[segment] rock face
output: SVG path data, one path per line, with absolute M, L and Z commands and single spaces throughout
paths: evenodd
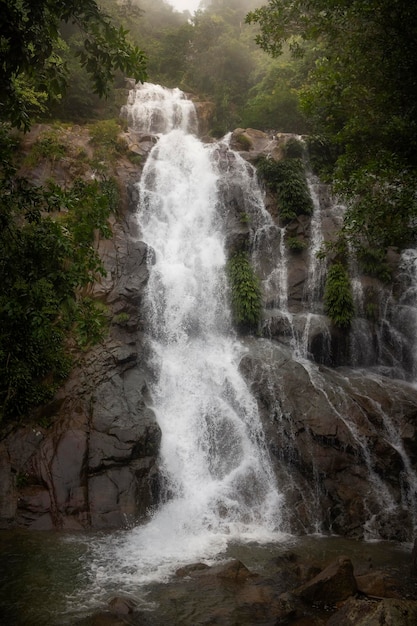
M 312 603 L 321 602 L 334 604 L 345 600 L 356 593 L 357 589 L 357 584 L 353 572 L 353 566 L 350 560 L 346 557 L 339 557 L 339 559 L 331 564 L 311 580 L 295 590 L 294 594 L 302 599 Z
M 353 536 L 380 536 L 392 539 L 406 540 L 412 532 L 412 512 L 408 504 L 412 492 L 407 495 L 402 492 L 403 484 L 408 483 L 407 489 L 413 489 L 416 444 L 417 394 L 415 388 L 406 383 L 384 379 L 344 367 L 334 370 L 294 359 L 290 349 L 276 342 L 247 339 L 247 352 L 242 361 L 242 369 L 258 401 L 265 428 L 267 442 L 275 465 L 278 481 L 286 499 L 285 510 L 290 528 L 300 531 L 328 530 Z
M 302 556 L 290 552 L 277 558 L 274 565 L 270 564 L 267 577 L 251 571 L 241 562 L 237 560 L 210 567 L 197 563 L 182 569 L 174 580 L 165 586 L 163 594 L 158 596 L 161 623 L 168 623 L 173 600 L 184 599 L 193 606 L 192 618 L 190 610 L 184 612 L 175 622 L 187 624 L 196 623 L 237 624 L 287 624 L 317 626 L 378 626 L 382 625 L 410 626 L 415 623 L 417 607 L 415 595 L 405 583 L 404 572 L 396 572 L 397 579 L 392 581 L 399 591 L 396 599 L 390 596 L 382 586 L 379 598 L 372 594 L 373 589 L 358 592 L 359 580 L 364 578 L 357 573 L 364 565 L 359 562 L 355 567 L 349 558 L 341 556 L 330 562 L 324 562 L 319 566 L 308 561 L 304 552 Z M 383 573 L 375 571 L 372 577 L 382 579 Z
M 110 331 L 106 341 L 86 354 L 51 404 L 43 409 L 37 420 L 42 426 L 19 428 L 2 441 L 0 460 L 0 523 L 2 527 L 18 525 L 36 529 L 93 527 L 98 528 L 119 527 L 145 517 L 149 508 L 158 500 L 158 475 L 156 461 L 159 448 L 160 432 L 150 408 L 146 385 L 144 350 L 141 339 L 141 302 L 148 275 L 146 246 L 138 240 L 134 212 L 137 200 L 135 187 L 131 184 L 129 209 L 123 220 L 113 225 L 114 239 L 101 243 L 101 253 L 108 275 L 95 287 L 92 295 L 105 301 L 111 313 Z M 129 171 L 125 169 L 124 174 L 128 179 Z
M 412 540 L 414 518 L 417 513 L 417 391 L 411 384 L 351 367 L 351 337 L 332 327 L 321 310 L 308 315 L 311 256 L 307 249 L 287 256 L 288 299 L 285 310 L 276 307 L 277 292 L 266 292 L 261 337 L 244 339 L 247 350 L 240 365 L 257 401 L 264 426 L 266 441 L 284 500 L 284 517 L 287 529 L 295 532 L 330 531 L 357 537 L 378 537 L 400 540 Z M 0 527 L 21 526 L 37 529 L 62 528 L 114 528 L 146 518 L 148 510 L 158 502 L 159 487 L 158 458 L 160 433 L 153 414 L 147 387 L 150 376 L 142 337 L 143 325 L 141 305 L 148 276 L 147 261 L 151 261 L 151 253 L 140 240 L 134 213 L 138 197 L 134 184 L 140 174 L 130 163 L 119 168 L 119 177 L 128 192 L 123 218 L 113 224 L 114 239 L 99 244 L 108 276 L 95 286 L 92 294 L 108 304 L 112 319 L 109 335 L 103 344 L 86 353 L 52 403 L 43 409 L 34 427 L 28 425 L 8 433 L 0 443 Z M 241 217 L 245 192 L 232 177 L 224 186 L 226 214 L 224 218 L 229 252 L 254 245 L 251 225 Z M 261 154 L 280 159 L 287 136 L 270 135 L 249 129 L 237 129 L 230 143 L 250 162 Z M 332 212 L 327 191 L 320 186 L 321 224 L 324 238 L 332 237 L 340 216 Z M 309 243 L 312 237 L 312 220 L 301 215 L 288 226 L 285 233 Z M 145 158 L 156 139 L 131 135 L 128 142 L 130 151 Z M 294 341 L 303 335 L 308 323 L 308 360 L 294 350 Z M 268 251 L 258 250 L 259 272 L 264 278 L 271 269 Z M 279 208 L 273 198 L 266 194 L 266 206 L 275 223 L 279 225 Z M 363 286 L 375 292 L 381 287 L 372 280 Z M 398 268 L 398 258 L 391 254 L 392 268 Z M 274 248 L 280 245 L 278 229 Z M 219 159 L 227 147 L 219 147 Z

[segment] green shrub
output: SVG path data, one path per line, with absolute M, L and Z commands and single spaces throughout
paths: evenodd
M 93 245 L 97 233 L 107 237 L 111 233 L 108 221 L 109 214 L 116 203 L 115 188 L 113 181 L 78 181 L 69 189 L 64 189 L 53 183 L 48 187 L 34 186 L 28 181 L 18 177 L 12 163 L 12 142 L 3 144 L 0 166 L 0 421 L 17 419 L 49 400 L 70 371 L 72 360 L 69 351 L 70 340 L 74 339 L 83 346 L 101 339 L 105 330 L 103 314 L 95 302 L 81 297 L 80 288 L 93 282 L 105 270 Z
M 303 142 L 299 140 L 294 138 L 290 138 L 286 143 L 284 149 L 286 158 L 295 158 L 302 159 L 304 152 L 304 146 Z
M 78 346 L 84 349 L 90 346 L 98 343 L 103 340 L 107 332 L 108 326 L 108 319 L 106 307 L 100 303 L 84 296 L 79 302 L 76 309 L 75 322 L 75 336 Z
M 126 326 L 130 320 L 130 316 L 129 314 L 125 312 L 121 312 L 113 317 L 112 322 L 113 324 L 122 326 Z
M 241 150 L 245 151 L 249 151 L 252 147 L 252 142 L 249 137 L 248 137 L 242 133 L 235 137 L 235 139 Z
M 257 161 L 257 168 L 258 172 L 268 187 L 276 196 L 279 206 L 281 219 L 287 222 L 292 220 L 298 215 L 311 215 L 313 212 L 313 204 L 308 187 L 303 162 L 298 158 L 285 159 L 281 161 L 276 161 L 272 159 L 263 157 Z
M 287 237 L 286 242 L 288 249 L 294 252 L 300 252 L 304 250 L 307 246 L 306 242 L 302 240 L 297 237 Z
M 258 324 L 260 319 L 262 304 L 261 291 L 259 281 L 249 260 L 247 253 L 243 251 L 238 251 L 230 259 L 227 266 L 229 282 L 231 288 L 232 310 L 234 322 L 242 329 L 248 329 L 255 328 Z
M 30 166 L 34 166 L 44 159 L 54 162 L 59 159 L 60 159 L 66 155 L 68 151 L 67 147 L 60 137 L 59 130 L 49 130 L 42 133 L 37 139 L 33 145 L 31 150 L 26 160 L 26 164 Z
M 327 277 L 325 288 L 324 299 L 325 311 L 328 316 L 335 325 L 343 329 L 349 328 L 355 313 L 351 286 L 348 274 L 344 266 L 340 263 L 335 263 L 329 270 Z
M 89 130 L 91 138 L 91 143 L 95 148 L 96 158 L 105 160 L 108 159 L 113 158 L 118 155 L 126 153 L 127 147 L 126 141 L 120 136 L 121 128 L 118 122 L 112 118 L 107 120 L 102 120 L 90 125 Z
M 339 155 L 339 152 L 337 146 L 326 138 L 318 135 L 310 135 L 306 141 L 310 165 L 314 173 L 319 176 L 323 182 L 331 182 L 336 161 Z
M 357 257 L 361 270 L 368 275 L 377 278 L 383 282 L 389 282 L 392 278 L 392 276 L 386 260 L 386 252 L 384 248 L 378 249 L 360 246 L 356 252 Z

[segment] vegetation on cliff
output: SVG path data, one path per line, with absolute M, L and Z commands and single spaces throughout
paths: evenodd
M 1 143 L 0 194 L 1 198 L 0 263 L 0 421 L 26 414 L 31 408 L 49 400 L 58 386 L 65 378 L 72 364 L 71 347 L 83 348 L 99 340 L 106 328 L 105 311 L 87 295 L 86 289 L 104 270 L 93 243 L 97 235 L 107 237 L 111 234 L 107 217 L 117 208 L 118 200 L 117 188 L 112 178 L 87 181 L 77 178 L 65 190 L 51 181 L 46 186 L 37 186 L 17 174 L 13 161 L 17 146 L 13 136 L 2 127 Z M 40 144 L 50 159 L 60 145 L 48 137 Z
M 260 285 L 257 277 L 251 264 L 247 253 L 243 251 L 236 251 L 229 260 L 227 266 L 228 275 L 231 292 L 231 298 L 233 318 L 236 325 L 243 330 L 251 330 L 256 329 L 260 319 L 262 304 Z
M 257 161 L 257 170 L 261 177 L 265 182 L 270 190 L 275 194 L 280 212 L 280 218 L 285 222 L 291 221 L 299 215 L 311 215 L 313 211 L 313 205 L 307 184 L 304 164 L 302 160 L 298 158 L 286 158 L 280 161 L 263 157 Z
M 62 35 L 65 25 L 71 25 L 78 33 L 80 44 L 74 54 L 91 79 L 94 92 L 101 96 L 107 95 L 117 69 L 142 81 L 146 76 L 144 54 L 139 48 L 128 41 L 126 29 L 115 26 L 94 0 L 72 0 L 68 2 L 41 0 L 34 2 L 27 0 L 0 0 L 0 31 L 1 35 L 0 56 L 1 65 L 0 80 L 1 105 L 0 110 L 0 120 L 10 122 L 15 126 L 29 129 L 33 116 L 45 110 L 50 102 L 61 98 L 68 81 L 68 63 L 64 53 L 67 47 Z
M 345 267 L 339 261 L 330 267 L 327 277 L 325 288 L 324 298 L 325 312 L 335 325 L 343 329 L 349 328 L 354 316 L 354 305 L 351 287 L 348 273 Z
M 359 253 L 368 248 L 385 250 L 389 246 L 404 247 L 416 238 L 417 194 L 417 151 L 416 140 L 417 114 L 416 51 L 417 6 L 405 0 L 356 0 L 352 2 L 320 0 L 270 0 L 265 5 L 251 12 L 247 18 L 248 23 L 259 25 L 258 44 L 274 57 L 285 56 L 288 44 L 297 59 L 304 58 L 310 68 L 300 91 L 301 107 L 308 119 L 314 136 L 312 144 L 316 163 L 321 158 L 321 168 L 335 184 L 335 188 L 345 199 L 348 205 L 343 235 Z
M 96 236 L 110 236 L 108 217 L 118 206 L 117 184 L 106 174 L 106 167 L 97 169 L 94 180 L 82 178 L 85 155 L 79 153 L 73 161 L 79 172 L 64 188 L 52 180 L 35 184 L 19 173 L 19 136 L 10 131 L 12 126 L 28 130 L 35 116 L 46 111 L 47 105 L 62 98 L 68 78 L 68 66 L 65 56 L 66 47 L 61 32 L 69 24 L 78 31 L 83 44 L 76 54 L 81 66 L 90 76 L 94 90 L 100 97 L 108 94 L 116 71 L 123 71 L 139 80 L 146 78 L 144 52 L 128 41 L 126 29 L 114 26 L 94 0 L 63 2 L 0 0 L 1 37 L 0 46 L 1 77 L 0 140 L 0 421 L 28 414 L 32 408 L 47 401 L 67 375 L 71 366 L 70 346 L 83 347 L 100 339 L 104 331 L 106 320 L 103 308 L 86 296 L 86 289 L 104 270 L 93 243 Z M 37 138 L 25 167 L 35 166 L 39 160 L 48 160 L 53 165 L 65 157 L 67 148 L 56 131 L 52 130 Z M 112 154 L 106 139 L 115 132 L 103 127 L 96 139 L 106 157 Z

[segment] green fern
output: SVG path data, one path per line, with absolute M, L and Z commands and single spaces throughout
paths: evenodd
M 348 329 L 354 316 L 354 304 L 350 281 L 348 274 L 344 266 L 340 263 L 335 263 L 329 270 L 326 282 L 324 297 L 325 312 L 335 325 L 343 329 Z
M 229 261 L 227 266 L 229 281 L 231 289 L 232 310 L 235 323 L 242 328 L 253 328 L 258 325 L 260 318 L 262 305 L 260 283 L 253 269 L 246 252 L 240 251 L 234 254 Z

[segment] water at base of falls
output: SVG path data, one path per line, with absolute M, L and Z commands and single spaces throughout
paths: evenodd
M 73 603 L 94 607 L 111 593 L 138 592 L 166 582 L 183 565 L 199 561 L 210 563 L 243 550 L 257 550 L 263 545 L 272 551 L 290 539 L 288 523 L 301 515 L 292 528 L 306 533 L 332 529 L 332 518 L 323 523 L 329 501 L 323 498 L 323 469 L 316 464 L 316 450 L 308 436 L 310 415 L 313 427 L 327 415 L 331 437 L 337 428 L 355 452 L 366 488 L 360 504 L 364 509 L 364 530 L 368 538 L 378 538 L 377 516 L 397 514 L 401 507 L 416 510 L 417 479 L 388 417 L 375 404 L 374 411 L 380 418 L 388 442 L 404 461 L 406 486 L 401 502 L 396 502 L 377 471 L 375 459 L 369 452 L 367 437 L 355 426 L 349 389 L 357 398 L 362 388 L 338 372 L 329 381 L 312 360 L 310 337 L 315 333 L 326 350 L 331 341 L 327 320 L 320 307 L 324 269 L 314 257 L 322 241 L 320 207 L 317 194 L 309 254 L 308 293 L 301 296 L 310 306 L 297 315 L 291 311 L 289 288 L 290 259 L 285 241 L 287 233 L 266 211 L 251 165 L 230 149 L 228 140 L 204 145 L 193 133 L 196 128 L 195 110 L 179 91 L 146 84 L 132 93 L 123 113 L 139 135 L 159 137 L 148 157 L 138 186 L 140 200 L 137 214 L 140 236 L 149 248 L 149 280 L 141 311 L 145 320 L 148 385 L 154 413 L 162 433 L 158 470 L 161 481 L 161 500 L 146 524 L 89 539 L 84 571 L 85 593 L 75 597 Z M 272 350 L 273 340 L 248 338 L 243 346 L 232 330 L 226 269 L 226 223 L 236 206 L 251 222 L 252 261 L 260 274 L 268 313 L 287 341 Z M 245 368 L 245 361 L 259 366 L 258 379 L 253 376 L 254 388 L 262 381 L 260 404 L 265 425 L 282 434 L 271 443 L 274 464 L 272 468 L 257 404 L 239 367 Z M 291 393 L 304 395 L 305 401 L 294 408 L 286 400 L 285 369 L 276 363 L 294 363 L 298 377 Z M 311 457 L 298 473 L 295 429 L 307 434 L 303 443 Z M 355 406 L 355 417 L 364 422 L 365 412 Z M 266 342 L 258 358 L 253 346 Z M 321 399 L 314 418 L 314 399 Z M 271 360 L 264 358 L 271 346 Z
M 168 583 L 152 584 L 140 589 L 121 585 L 108 578 L 96 595 L 106 610 L 108 601 L 117 596 L 132 599 L 140 610 L 137 615 L 112 615 L 97 608 L 89 582 L 82 570 L 86 547 L 91 541 L 96 542 L 95 535 L 84 537 L 84 544 L 79 538 L 53 533 L 39 533 L 16 531 L 2 531 L 5 535 L 0 543 L 0 624 L 11 626 L 86 626 L 121 623 L 152 626 L 193 626 L 218 623 L 231 624 L 246 626 L 262 623 L 273 623 L 277 620 L 258 621 L 259 604 L 253 606 L 248 595 L 236 592 L 236 585 L 228 579 L 222 582 L 219 578 L 176 577 Z M 279 567 L 297 554 L 301 563 L 319 563 L 330 562 L 342 554 L 349 554 L 355 569 L 371 562 L 376 572 L 383 568 L 391 574 L 396 571 L 403 578 L 409 567 L 411 546 L 386 543 L 376 544 L 338 538 L 305 537 L 294 540 L 266 545 L 232 545 L 227 554 L 228 558 L 238 559 L 261 578 L 254 578 L 252 589 L 266 580 L 268 585 Z M 273 584 L 276 597 L 288 590 L 292 581 L 280 578 Z M 79 590 L 86 587 L 89 593 L 84 600 Z M 68 596 L 74 599 L 68 604 Z M 272 605 L 267 599 L 267 608 Z
M 194 119 L 189 103 L 173 91 L 146 84 L 135 92 L 127 115 L 145 133 L 155 128 L 163 133 L 147 159 L 139 185 L 138 221 L 142 238 L 152 251 L 152 262 L 144 306 L 152 376 L 149 386 L 155 415 L 161 430 L 160 470 L 163 480 L 163 502 L 146 524 L 92 543 L 92 574 L 97 590 L 109 582 L 130 586 L 165 579 L 182 564 L 204 559 L 212 559 L 234 541 L 270 541 L 282 537 L 281 511 L 283 499 L 276 486 L 255 401 L 239 371 L 239 363 L 244 350 L 232 332 L 227 294 L 225 236 L 221 210 L 219 153 L 227 150 L 226 146 L 205 145 L 186 130 L 184 120 Z M 152 111 L 152 96 L 156 102 L 158 126 Z

